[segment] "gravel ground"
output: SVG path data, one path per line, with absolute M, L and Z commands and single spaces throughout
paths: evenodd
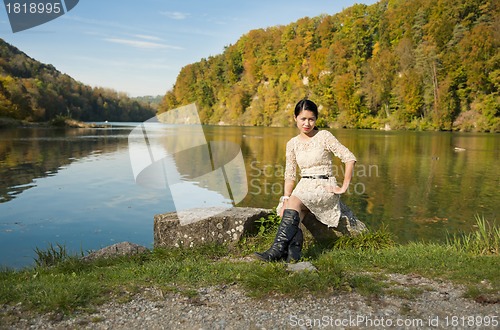
M 315 297 L 310 295 L 297 299 L 276 296 L 263 299 L 249 298 L 237 285 L 227 286 L 217 286 L 200 289 L 194 297 L 171 293 L 165 294 L 154 289 L 146 289 L 125 304 L 114 301 L 97 307 L 95 312 L 70 316 L 72 317 L 50 314 L 32 317 L 22 312 L 21 306 L 0 306 L 0 329 L 7 329 L 375 329 L 393 328 L 398 329 L 499 329 L 499 297 L 487 297 L 482 303 L 469 299 L 463 298 L 464 289 L 447 282 L 432 280 L 415 275 L 390 274 L 387 279 L 391 286 L 391 293 L 378 297 L 366 297 L 353 292 L 336 293 L 326 297 Z

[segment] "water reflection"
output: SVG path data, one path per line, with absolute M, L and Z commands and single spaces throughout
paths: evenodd
M 135 184 L 128 153 L 128 135 L 134 126 L 127 127 L 115 127 L 104 129 L 0 129 L 0 252 L 0 264 L 18 267 L 32 263 L 33 249 L 51 243 L 64 243 L 71 251 L 92 250 L 120 241 L 126 240 L 152 247 L 154 214 L 175 211 L 169 191 L 153 190 Z M 499 177 L 499 138 L 492 134 L 468 134 L 433 132 L 392 132 L 353 130 L 332 130 L 333 134 L 357 155 L 358 161 L 350 191 L 342 198 L 369 227 L 376 228 L 384 223 L 402 242 L 410 240 L 444 240 L 447 232 L 469 231 L 473 228 L 475 214 L 483 215 L 488 221 L 497 221 Z M 232 142 L 241 147 L 247 176 L 248 194 L 238 206 L 273 208 L 283 192 L 283 177 L 286 142 L 298 132 L 293 128 L 239 127 L 204 126 L 203 130 L 208 141 Z M 343 165 L 336 159 L 334 163 L 338 177 L 342 177 Z
M 27 189 L 35 187 L 35 179 L 55 175 L 60 169 L 76 160 L 95 154 L 113 152 L 120 148 L 126 147 L 126 140 L 129 128 L 122 127 L 113 129 L 55 129 L 43 128 L 33 129 L 29 128 L 13 129 L 0 129 L 0 203 L 10 201 Z
M 348 193 L 343 196 L 346 203 L 373 229 L 384 224 L 397 235 L 400 241 L 417 240 L 445 240 L 448 232 L 468 231 L 472 229 L 475 215 L 481 215 L 491 222 L 497 221 L 498 205 L 497 191 L 499 186 L 499 165 L 497 161 L 499 154 L 498 136 L 489 134 L 468 134 L 437 132 L 387 132 L 356 130 L 332 130 L 339 140 L 355 153 L 358 159 L 354 178 Z M 249 185 L 249 193 L 241 205 L 248 206 L 274 207 L 282 192 L 283 168 L 285 161 L 285 143 L 296 133 L 296 129 L 250 128 L 214 128 L 210 132 L 215 139 L 234 138 L 235 143 L 240 143 L 244 151 Z M 335 171 L 342 177 L 343 165 L 335 159 Z

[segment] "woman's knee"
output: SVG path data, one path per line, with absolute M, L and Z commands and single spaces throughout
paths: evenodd
M 294 196 L 290 196 L 290 197 L 287 204 L 288 208 L 291 208 L 296 209 L 297 206 L 300 206 L 301 202 L 298 198 Z
M 289 200 L 288 201 L 288 208 L 290 208 L 300 212 L 301 212 L 307 209 L 306 208 L 305 206 L 299 198 L 295 196 L 290 196 Z

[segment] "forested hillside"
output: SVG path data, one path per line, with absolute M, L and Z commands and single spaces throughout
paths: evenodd
M 499 1 L 487 0 L 383 0 L 371 6 L 355 5 L 337 14 L 302 19 L 288 25 L 250 31 L 224 50 L 222 54 L 203 59 L 182 69 L 172 90 L 166 94 L 159 109 L 165 111 L 187 103 L 196 102 L 203 122 L 212 124 L 259 125 L 291 126 L 293 107 L 298 100 L 306 96 L 321 105 L 321 125 L 334 127 L 455 130 L 500 132 L 500 99 L 499 95 L 500 75 L 500 28 Z
M 52 66 L 41 63 L 31 58 L 19 50 L 0 39 L 0 117 L 8 117 L 21 120 L 36 121 L 47 121 L 59 116 L 64 116 L 83 121 L 143 121 L 152 117 L 156 112 L 150 105 L 130 99 L 127 95 L 106 88 L 93 88 L 77 81 L 65 74 L 61 73 Z

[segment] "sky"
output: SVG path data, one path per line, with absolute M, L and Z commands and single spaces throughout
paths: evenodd
M 31 29 L 13 33 L 8 19 L 6 6 L 0 7 L 0 38 L 18 48 L 29 56 L 41 62 L 53 65 L 58 70 L 87 85 L 108 88 L 125 93 L 132 97 L 148 95 L 163 95 L 172 88 L 179 72 L 184 66 L 223 52 L 225 46 L 236 43 L 239 38 L 251 30 L 292 23 L 303 17 L 313 17 L 323 14 L 333 15 L 356 3 L 373 4 L 377 0 L 251 0 L 207 0 L 203 1 L 185 0 L 80 0 L 76 6 L 64 15 Z

